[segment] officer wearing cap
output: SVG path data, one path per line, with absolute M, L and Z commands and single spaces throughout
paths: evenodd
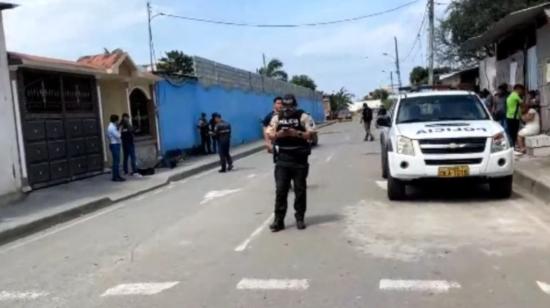
M 307 192 L 307 178 L 309 166 L 308 160 L 311 150 L 309 141 L 312 137 L 314 132 L 310 120 L 311 119 L 304 111 L 297 109 L 297 101 L 294 95 L 289 94 L 284 96 L 282 109 L 276 114 L 272 118 L 270 126 L 268 130 L 268 135 L 274 143 L 274 149 L 276 157 L 275 168 L 276 191 L 275 212 L 275 219 L 269 228 L 274 232 L 282 231 L 285 227 L 284 221 L 288 205 L 288 195 L 292 181 L 294 185 L 295 201 L 294 205 L 295 211 L 296 225 L 299 230 L 306 229 L 305 219 Z

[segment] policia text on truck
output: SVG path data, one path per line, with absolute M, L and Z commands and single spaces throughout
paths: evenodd
M 294 183 L 295 201 L 294 205 L 295 211 L 296 225 L 298 229 L 302 230 L 306 228 L 304 220 L 306 211 L 307 193 L 307 178 L 309 170 L 308 158 L 311 152 L 311 146 L 309 142 L 314 134 L 313 126 L 310 123 L 311 119 L 304 111 L 297 109 L 297 101 L 294 95 L 289 94 L 283 97 L 283 106 L 280 112 L 273 116 L 268 132 L 269 138 L 274 141 L 275 161 L 276 194 L 275 209 L 275 216 L 274 221 L 270 227 L 273 232 L 278 232 L 285 228 L 284 220 L 288 205 L 288 193 L 292 182 Z

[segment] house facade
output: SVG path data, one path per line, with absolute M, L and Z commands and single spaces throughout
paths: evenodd
M 546 3 L 519 11 L 510 14 L 494 24 L 483 34 L 466 42 L 466 48 L 478 49 L 486 46 L 494 53 L 480 62 L 480 86 L 495 91 L 498 85 L 505 83 L 511 86 L 518 84 L 524 84 L 529 91 L 539 91 L 541 100 L 541 117 L 543 129 L 550 130 L 550 25 L 548 21 L 550 17 L 550 4 Z

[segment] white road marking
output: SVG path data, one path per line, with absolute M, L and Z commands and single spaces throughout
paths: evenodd
M 177 285 L 180 282 L 174 282 L 152 283 L 141 283 L 125 284 L 121 284 L 107 290 L 101 295 L 102 297 L 111 296 L 139 295 L 154 295 L 160 293 Z
M 240 281 L 237 285 L 237 290 L 280 290 L 301 291 L 309 289 L 309 281 L 306 279 L 249 279 L 245 278 Z
M 144 194 L 140 196 L 135 199 L 135 200 L 139 202 L 139 201 L 143 201 L 147 196 L 147 194 Z
M 376 181 L 377 186 L 382 189 L 385 190 L 387 190 L 387 181 Z
M 330 163 L 333 159 L 334 158 L 334 154 L 332 154 L 328 156 L 325 161 L 326 163 Z
M 160 194 L 164 192 L 164 189 L 160 188 L 162 189 L 158 189 L 156 190 L 151 194 L 156 195 Z
M 550 284 L 544 283 L 546 282 L 537 281 L 537 284 L 542 291 L 547 294 L 550 295 Z
M 167 187 L 168 190 L 170 190 L 174 188 L 175 188 L 175 183 L 171 182 L 170 183 Z
M 517 208 L 523 214 L 533 222 L 543 229 L 547 232 L 550 233 L 550 226 L 542 221 L 542 220 L 535 215 L 534 215 L 519 204 L 515 201 L 512 201 L 515 208 Z
M 452 289 L 457 289 L 462 288 L 460 284 L 456 282 L 451 282 L 443 280 L 401 280 L 381 279 L 379 285 L 379 289 L 385 291 L 395 291 L 418 292 L 447 293 Z
M 270 222 L 274 217 L 274 214 L 271 214 L 268 219 L 263 222 L 257 229 L 253 231 L 251 235 L 246 239 L 238 246 L 233 250 L 236 252 L 241 252 L 245 250 L 254 238 L 258 236 L 262 231 L 263 229 L 267 227 Z
M 119 205 L 111 207 L 80 219 L 75 220 L 70 223 L 66 224 L 62 226 L 46 232 L 38 234 L 14 243 L 13 245 L 9 245 L 4 248 L 0 250 L 0 254 L 2 254 L 18 248 L 22 247 L 26 245 L 56 234 L 62 231 L 66 230 L 83 223 L 103 215 L 110 213 L 126 206 L 126 203 L 120 203 Z
M 44 297 L 49 295 L 49 293 L 40 291 L 0 291 L 0 302 L 5 301 L 27 300 L 32 300 L 36 299 L 40 297 Z
M 248 179 L 252 179 L 256 177 L 258 175 L 254 174 L 251 174 L 247 176 Z
M 206 194 L 203 199 L 200 203 L 202 205 L 207 203 L 215 199 L 219 198 L 232 194 L 239 192 L 242 189 L 235 189 L 231 190 L 225 190 L 215 191 L 211 191 Z

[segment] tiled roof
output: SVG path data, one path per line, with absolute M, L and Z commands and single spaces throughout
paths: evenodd
M 127 56 L 125 52 L 117 51 L 116 52 L 100 54 L 96 55 L 84 56 L 77 60 L 78 63 L 94 66 L 95 67 L 99 67 L 105 69 L 110 69 L 120 61 L 123 57 Z
M 94 70 L 101 70 L 101 68 L 96 66 L 89 65 L 84 63 L 79 63 L 74 61 L 45 57 L 13 52 L 8 52 L 8 58 L 10 63 L 17 64 L 24 64 L 27 62 L 46 64 L 57 66 L 67 66 L 81 69 Z

